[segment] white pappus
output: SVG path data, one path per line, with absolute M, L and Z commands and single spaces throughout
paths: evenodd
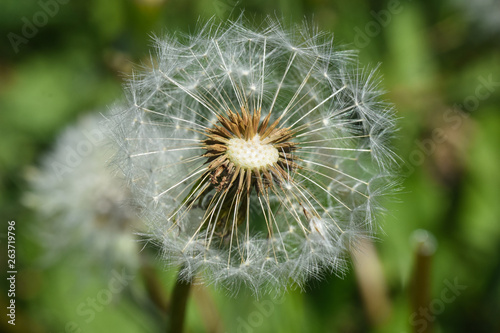
M 202 281 L 236 292 L 243 283 L 258 294 L 270 290 L 282 290 L 291 285 L 302 285 L 310 276 L 320 276 L 324 269 L 342 274 L 346 251 L 360 237 L 370 237 L 374 231 L 375 213 L 380 207 L 376 200 L 391 187 L 395 157 L 388 144 L 395 127 L 393 107 L 382 99 L 375 72 L 359 68 L 354 52 L 337 49 L 330 34 L 319 32 L 306 25 L 286 29 L 272 19 L 254 30 L 241 17 L 235 21 L 218 24 L 209 22 L 192 35 L 179 35 L 155 39 L 155 52 L 151 68 L 144 69 L 130 80 L 126 90 L 127 102 L 114 108 L 109 124 L 121 153 L 116 162 L 122 168 L 147 222 L 151 239 L 158 243 L 167 262 L 181 267 L 180 276 L 188 281 L 199 273 Z

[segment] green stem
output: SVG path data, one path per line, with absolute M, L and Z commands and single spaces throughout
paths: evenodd
M 178 274 L 174 288 L 170 304 L 169 319 L 169 323 L 167 332 L 172 333 L 182 333 L 183 331 L 186 308 L 187 303 L 191 287 L 191 283 L 181 280 Z
M 160 280 L 157 275 L 155 268 L 149 263 L 149 260 L 144 254 L 141 258 L 141 267 L 140 269 L 148 295 L 150 299 L 163 314 L 169 312 L 169 306 L 168 301 L 165 295 L 164 289 Z
M 431 301 L 431 291 L 432 287 L 431 283 L 432 269 L 432 261 L 436 246 L 436 242 L 434 236 L 430 233 L 424 230 L 418 230 L 413 233 L 413 238 L 415 242 L 415 265 L 411 285 L 411 294 L 410 296 L 413 310 L 416 314 L 423 309 L 428 308 Z M 428 319 L 424 329 L 417 329 L 417 326 L 414 326 L 414 331 L 420 333 L 429 333 L 433 332 L 433 322 Z

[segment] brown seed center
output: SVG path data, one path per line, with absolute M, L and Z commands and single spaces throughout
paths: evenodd
M 252 114 L 242 107 L 241 114 L 228 110 L 226 115 L 218 115 L 218 124 L 207 130 L 205 134 L 207 138 L 203 141 L 204 147 L 207 151 L 203 156 L 207 157 L 208 168 L 207 172 L 210 176 L 211 182 L 219 192 L 235 190 L 237 194 L 245 191 L 248 196 L 254 187 L 258 194 L 262 194 L 268 188 L 278 184 L 280 187 L 282 182 L 289 178 L 289 172 L 295 169 L 299 166 L 294 162 L 293 151 L 297 149 L 296 143 L 292 142 L 294 132 L 287 128 L 279 128 L 279 119 L 269 125 L 270 113 L 260 122 L 261 114 L 260 110 L 256 110 Z

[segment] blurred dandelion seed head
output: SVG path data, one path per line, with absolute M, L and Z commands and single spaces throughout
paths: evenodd
M 126 183 L 108 170 L 107 165 L 113 153 L 105 129 L 101 128 L 102 116 L 98 114 L 84 116 L 76 125 L 68 127 L 60 136 L 53 150 L 44 157 L 40 168 L 31 169 L 28 175 L 30 190 L 24 197 L 24 202 L 39 214 L 40 222 L 34 227 L 37 237 L 44 249 L 43 260 L 49 263 L 56 262 L 63 256 L 76 251 L 80 254 L 80 262 L 92 263 L 101 262 L 106 267 L 121 265 L 136 267 L 138 263 L 138 248 L 133 233 L 138 225 L 135 210 L 126 203 L 130 200 L 130 192 L 126 190 Z
M 210 21 L 195 34 L 156 39 L 156 55 L 152 67 L 134 76 L 127 86 L 128 105 L 116 107 L 108 126 L 112 128 L 121 153 L 117 162 L 126 175 L 135 198 L 142 208 L 152 238 L 157 240 L 167 263 L 182 266 L 181 277 L 188 279 L 199 273 L 203 281 L 236 292 L 241 285 L 248 285 L 256 294 L 269 290 L 283 290 L 292 284 L 301 286 L 310 276 L 317 277 L 326 269 L 342 275 L 346 250 L 360 238 L 373 235 L 376 212 L 381 209 L 377 199 L 390 189 L 395 158 L 388 145 L 395 127 L 392 106 L 382 100 L 375 72 L 359 68 L 353 52 L 337 49 L 333 44 L 331 35 L 305 26 L 286 30 L 277 22 L 269 19 L 266 25 L 253 30 L 241 19 L 220 25 Z

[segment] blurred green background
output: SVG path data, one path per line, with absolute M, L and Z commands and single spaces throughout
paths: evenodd
M 244 291 L 235 298 L 225 296 L 222 292 L 198 288 L 188 305 L 186 332 L 500 332 L 500 6 L 498 1 L 414 1 L 408 0 L 292 1 L 174 0 L 2 0 L 0 8 L 0 191 L 2 277 L 7 270 L 7 221 L 16 220 L 17 275 L 16 294 L 16 327 L 7 323 L 6 314 L 8 282 L 4 277 L 1 281 L 0 303 L 2 310 L 0 332 L 161 332 L 166 318 L 147 297 L 145 277 L 155 273 L 167 295 L 171 289 L 173 273 L 164 271 L 161 263 L 152 260 L 147 274 L 137 273 L 126 288 L 103 305 L 95 308 L 92 320 L 77 311 L 78 307 L 107 287 L 110 278 L 99 265 L 90 265 L 85 269 L 73 264 L 80 260 L 79 253 L 70 252 L 58 265 L 46 266 L 40 264 L 42 248 L 31 230 L 33 224 L 51 224 L 23 205 L 23 195 L 29 190 L 25 175 L 30 166 L 37 166 L 43 154 L 50 150 L 59 132 L 83 114 L 104 109 L 121 96 L 121 85 L 135 63 L 147 62 L 153 33 L 194 30 L 199 19 L 235 17 L 244 9 L 247 16 L 258 22 L 268 14 L 283 17 L 287 24 L 306 20 L 334 33 L 338 44 L 359 50 L 361 64 L 374 66 L 380 63 L 388 98 L 397 108 L 401 130 L 393 145 L 403 160 L 402 171 L 403 191 L 385 203 L 389 213 L 383 220 L 383 231 L 375 245 L 378 257 L 370 259 L 374 270 L 351 267 L 343 279 L 331 275 L 320 281 L 311 281 L 305 292 L 292 291 L 279 299 L 264 298 L 258 301 Z M 383 279 L 367 289 L 360 286 L 377 276 L 377 264 L 381 265 Z M 383 315 L 372 315 L 373 308 L 386 310 Z M 422 245 L 422 234 L 429 237 Z

